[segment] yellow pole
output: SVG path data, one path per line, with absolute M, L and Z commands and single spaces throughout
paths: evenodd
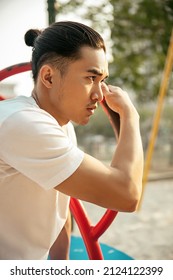
M 167 56 L 165 64 L 164 71 L 159 93 L 157 106 L 157 110 L 156 110 L 150 137 L 150 141 L 146 152 L 144 168 L 143 179 L 143 183 L 142 194 L 141 199 L 138 206 L 138 210 L 140 209 L 144 193 L 146 183 L 147 183 L 148 176 L 152 157 L 154 147 L 156 138 L 157 136 L 160 118 L 164 99 L 168 86 L 169 78 L 172 70 L 173 62 L 173 29 L 172 32 L 168 49 Z

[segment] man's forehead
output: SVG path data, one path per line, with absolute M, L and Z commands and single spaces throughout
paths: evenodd
M 93 73 L 94 74 L 102 76 L 101 75 L 107 76 L 108 74 L 108 62 L 107 60 L 105 51 L 102 49 L 96 49 L 91 47 L 85 46 L 81 48 L 80 53 L 81 53 L 80 58 L 78 61 L 79 65 L 80 64 L 84 71 Z

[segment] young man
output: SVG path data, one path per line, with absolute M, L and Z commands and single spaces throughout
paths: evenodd
M 46 259 L 49 253 L 52 259 L 67 259 L 69 244 L 69 224 L 68 213 L 70 196 L 96 204 L 103 207 L 128 212 L 135 211 L 140 198 L 141 192 L 143 165 L 143 153 L 139 125 L 139 116 L 127 93 L 118 87 L 107 85 L 104 82 L 108 75 L 108 64 L 106 58 L 106 49 L 102 37 L 94 30 L 80 23 L 74 22 L 58 22 L 42 31 L 30 30 L 25 34 L 25 41 L 27 45 L 33 47 L 32 56 L 32 69 L 34 86 L 31 97 L 22 96 L 12 99 L 0 102 L 0 236 L 0 259 Z M 120 117 L 120 130 L 115 152 L 112 157 L 111 166 L 106 166 L 98 160 L 89 155 L 82 152 L 76 145 L 75 133 L 71 121 L 83 125 L 87 124 L 97 107 L 98 102 L 102 102 L 103 96 L 105 100 L 103 103 L 112 121 L 114 112 L 118 113 Z

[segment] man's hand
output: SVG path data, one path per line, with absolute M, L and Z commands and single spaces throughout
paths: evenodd
M 115 134 L 115 135 L 117 139 L 120 131 L 120 117 L 118 113 L 113 111 L 113 110 L 110 109 L 106 102 L 105 98 L 104 97 L 100 104 L 107 115 L 109 119 Z

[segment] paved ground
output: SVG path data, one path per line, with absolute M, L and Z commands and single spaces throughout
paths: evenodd
M 148 182 L 146 186 L 140 211 L 133 213 L 119 213 L 112 224 L 99 240 L 126 253 L 136 259 L 141 260 L 145 259 L 148 260 L 173 260 L 173 179 L 161 180 Z M 94 206 L 88 203 L 84 203 L 85 207 L 92 223 L 95 224 L 104 212 L 102 208 Z M 77 236 L 79 234 L 76 224 L 74 227 L 74 232 Z

